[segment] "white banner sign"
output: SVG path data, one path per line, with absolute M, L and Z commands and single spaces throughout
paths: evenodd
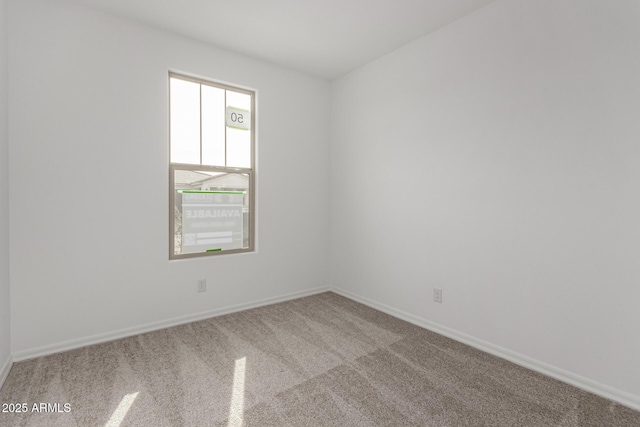
M 182 194 L 182 254 L 243 248 L 243 206 L 244 192 L 226 192 L 188 191 L 184 190 Z

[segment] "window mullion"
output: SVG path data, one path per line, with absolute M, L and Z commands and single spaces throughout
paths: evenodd
M 224 131 L 225 131 L 224 150 L 225 154 L 224 155 L 225 162 L 224 166 L 226 167 L 228 166 L 227 157 L 227 132 L 228 130 L 225 122 Z M 224 94 L 224 98 L 225 118 L 226 116 L 227 96 L 227 92 L 225 89 Z
M 202 153 L 203 151 L 202 130 L 202 86 L 200 83 L 199 87 L 200 97 L 199 107 L 200 117 L 200 163 L 202 166 Z

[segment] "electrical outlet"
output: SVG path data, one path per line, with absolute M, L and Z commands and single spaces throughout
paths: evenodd
M 438 288 L 434 288 L 433 291 L 433 300 L 438 303 L 442 303 L 442 289 Z
M 197 291 L 200 292 L 206 292 L 206 279 L 199 279 L 197 282 Z

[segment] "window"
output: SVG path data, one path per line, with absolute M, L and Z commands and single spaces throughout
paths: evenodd
M 255 224 L 254 203 L 255 198 L 254 143 L 255 92 L 169 72 L 170 158 L 169 165 L 170 259 L 254 251 Z

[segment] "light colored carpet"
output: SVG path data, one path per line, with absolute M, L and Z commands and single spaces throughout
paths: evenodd
M 323 426 L 640 426 L 640 413 L 536 373 L 328 292 L 318 295 L 228 315 L 14 364 L 0 395 L 0 403 L 28 403 L 28 413 L 0 413 L 0 426 L 11 426 Z M 32 412 L 34 403 L 41 403 L 71 404 L 71 412 Z

